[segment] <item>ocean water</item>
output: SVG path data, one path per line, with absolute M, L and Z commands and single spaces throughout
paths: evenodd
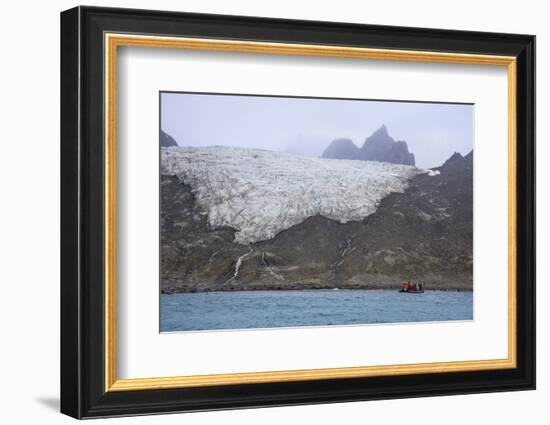
M 462 320 L 473 320 L 473 292 L 429 291 L 422 294 L 414 294 L 400 293 L 395 290 L 300 290 L 288 291 L 245 291 L 173 294 L 160 294 L 160 332 L 203 330 L 238 329 L 365 324 L 435 321 Z

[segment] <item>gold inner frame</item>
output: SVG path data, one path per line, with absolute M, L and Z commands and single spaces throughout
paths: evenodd
M 512 56 L 504 56 L 350 47 L 209 39 L 169 37 L 107 33 L 104 40 L 105 52 L 105 218 L 105 358 L 105 391 L 119 391 L 280 382 L 362 377 L 491 370 L 516 368 L 516 260 L 517 246 L 516 213 L 516 58 Z M 116 251 L 116 193 L 117 183 L 116 179 L 117 67 L 117 48 L 121 46 L 240 52 L 291 55 L 317 56 L 400 61 L 502 66 L 507 67 L 508 77 L 508 357 L 504 359 L 444 362 L 316 369 L 185 376 L 117 379 L 116 269 L 117 260 Z

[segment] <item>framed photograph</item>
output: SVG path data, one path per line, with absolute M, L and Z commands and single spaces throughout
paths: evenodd
M 535 108 L 535 36 L 119 9 L 79 7 L 61 13 L 61 181 L 62 203 L 61 356 L 61 412 L 79 418 L 535 389 Z

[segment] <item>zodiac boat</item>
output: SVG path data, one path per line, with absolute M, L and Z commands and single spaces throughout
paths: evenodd
M 424 286 L 422 283 L 409 281 L 404 283 L 402 288 L 398 291 L 401 293 L 413 293 L 415 294 L 424 293 Z

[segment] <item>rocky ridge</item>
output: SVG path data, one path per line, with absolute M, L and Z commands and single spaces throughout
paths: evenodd
M 162 130 L 160 130 L 160 146 L 163 147 L 171 147 L 178 146 L 178 144 L 174 138 Z
M 389 162 L 394 164 L 415 165 L 415 155 L 409 152 L 407 143 L 404 141 L 395 141 L 389 134 L 385 124 L 378 129 L 371 136 L 367 138 L 361 148 L 357 147 L 350 139 L 346 138 L 336 139 L 327 147 L 322 156 L 326 158 Z

